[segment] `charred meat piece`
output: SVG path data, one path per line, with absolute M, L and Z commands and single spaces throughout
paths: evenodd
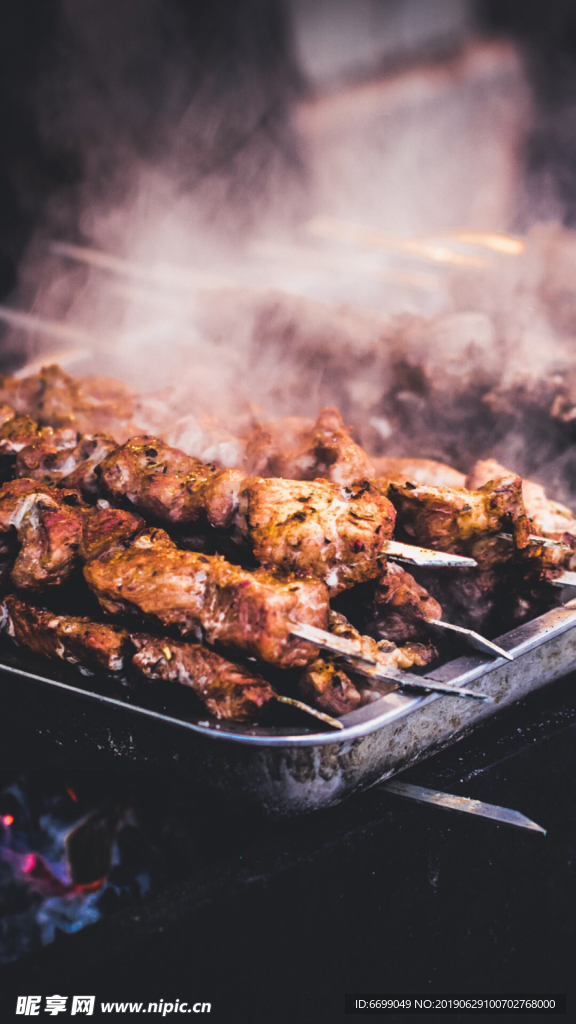
M 48 429 L 44 428 L 39 434 L 38 438 L 20 451 L 16 458 L 15 475 L 80 490 L 88 498 L 96 498 L 101 490 L 96 468 L 117 446 L 113 439 L 103 434 L 85 435 L 79 439 L 74 435 L 75 443 L 65 448 L 55 443 L 54 438 L 49 435 Z
M 325 581 L 333 594 L 381 573 L 386 545 L 394 529 L 395 513 L 393 507 L 380 490 L 367 480 L 347 487 L 320 480 L 307 483 L 280 479 L 247 478 L 241 491 L 239 516 L 240 530 L 250 538 L 256 560 L 266 568 L 313 575 Z
M 367 454 L 352 438 L 336 408 L 328 406 L 321 410 L 315 422 L 291 418 L 256 427 L 252 435 L 248 438 L 246 450 L 246 465 L 249 474 L 265 477 L 280 477 L 296 480 L 312 480 L 324 478 L 343 486 L 374 476 L 374 468 Z
M 499 480 L 491 482 L 473 491 L 460 488 L 417 485 L 409 481 L 389 484 L 389 497 L 397 509 L 399 527 L 420 545 L 462 554 L 471 554 L 471 547 L 475 540 L 507 530 L 513 533 L 517 548 L 525 548 L 529 543 L 530 525 L 522 499 L 522 483 L 519 477 L 511 474 Z
M 567 567 L 573 562 L 576 545 L 576 516 L 568 507 L 547 497 L 546 492 L 543 486 L 531 480 L 522 480 L 522 490 L 525 508 L 533 524 L 533 534 L 561 542 L 567 549 L 544 547 L 543 556 L 562 566 Z M 478 461 L 473 467 L 467 481 L 468 487 L 477 487 L 509 475 L 510 471 L 492 459 Z
M 143 526 L 143 521 L 133 513 L 112 509 L 105 502 L 95 508 L 86 505 L 76 490 L 57 488 L 31 480 L 17 479 L 6 483 L 0 489 L 0 573 L 5 577 L 10 571 L 13 584 L 19 588 L 40 591 L 65 583 L 78 571 L 81 562 L 129 541 Z
M 327 714 L 338 716 L 351 712 L 361 704 L 362 699 L 361 694 L 343 668 L 333 660 L 322 657 L 318 657 L 302 671 L 298 683 L 299 693 L 302 699 Z
M 241 721 L 252 721 L 260 717 L 263 711 L 276 696 L 270 683 L 243 667 L 227 660 L 200 644 L 180 642 L 165 638 L 158 638 L 143 634 L 133 634 L 132 640 L 138 651 L 131 663 L 141 675 L 149 679 L 176 683 L 191 688 L 208 711 L 218 719 Z
M 85 578 L 106 612 L 112 613 L 139 612 L 165 625 L 177 628 L 182 635 L 201 637 L 203 630 L 209 642 L 231 647 L 280 667 L 306 665 L 316 654 L 314 647 L 291 636 L 290 621 L 301 621 L 325 629 L 328 616 L 328 595 L 324 584 L 313 578 L 276 577 L 264 570 L 250 572 L 232 565 L 219 556 L 211 556 L 178 549 L 161 530 L 142 532 L 128 549 L 103 555 L 87 564 L 84 570 Z
M 14 595 L 8 595 L 0 607 L 1 628 L 19 645 L 27 648 L 37 654 L 49 658 L 59 658 L 87 669 L 103 669 L 110 672 L 122 671 L 130 646 L 127 631 L 118 627 L 94 622 L 88 618 L 63 615 L 55 615 L 51 612 L 34 606 Z
M 473 490 L 391 483 L 389 493 L 397 508 L 399 522 L 409 537 L 413 537 L 421 544 L 472 556 L 479 566 L 472 570 L 460 570 L 446 579 L 425 573 L 420 577 L 422 582 L 440 602 L 449 621 L 496 636 L 525 618 L 532 607 L 537 615 L 556 600 L 546 582 L 559 571 L 549 554 L 552 550 L 529 543 L 533 526 L 525 511 L 521 478 L 510 474 Z M 512 533 L 514 543 L 501 538 L 499 532 Z
M 384 667 L 396 669 L 409 669 L 413 667 L 423 667 L 427 665 L 437 657 L 437 651 L 432 643 L 409 643 L 399 646 L 388 640 L 377 641 L 372 637 L 360 633 L 343 614 L 332 611 L 330 615 L 330 631 L 337 635 L 357 642 L 362 656 L 376 661 Z M 377 688 L 382 692 L 387 692 L 386 687 L 379 683 Z
M 347 488 L 321 479 L 309 483 L 278 479 L 244 478 L 238 470 L 218 470 L 169 447 L 157 438 L 139 436 L 117 449 L 100 464 L 100 478 L 106 494 L 117 503 L 127 502 L 134 509 L 167 525 L 185 526 L 203 519 L 215 527 L 228 528 L 236 523 L 252 546 L 257 561 L 266 568 L 313 575 L 326 581 L 333 592 L 378 575 L 386 540 L 392 535 L 395 514 L 392 506 L 379 489 L 366 480 Z
M 151 436 L 135 437 L 114 451 L 101 463 L 99 473 L 104 492 L 114 501 L 128 503 L 138 511 L 168 525 L 182 526 L 205 520 L 213 526 L 224 528 L 230 526 L 237 508 L 239 491 L 243 476 L 238 470 L 219 470 L 213 465 L 203 463 Z
M 429 459 L 385 457 L 376 457 L 373 462 L 377 478 L 383 477 L 387 480 L 400 483 L 407 481 L 415 483 L 441 487 L 467 487 L 465 474 L 444 463 Z
M 16 412 L 30 416 L 42 426 L 60 427 L 71 427 L 74 431 L 91 433 L 109 429 L 114 423 L 114 432 L 123 439 L 138 431 L 133 419 L 137 411 L 135 398 L 132 392 L 119 382 L 104 378 L 96 378 L 79 381 L 70 377 L 57 365 L 42 367 L 40 373 L 21 378 L 0 376 L 0 402 L 8 403 Z
M 79 552 L 79 556 L 82 562 L 86 562 L 104 553 L 127 545 L 144 526 L 144 522 L 140 516 L 125 510 L 113 508 L 106 501 L 100 501 L 95 508 L 88 509 L 84 514 Z
M 41 591 L 47 587 L 58 586 L 72 575 L 78 564 L 78 551 L 81 539 L 84 508 L 81 497 L 76 491 L 54 490 L 30 480 L 19 479 L 4 484 L 0 491 L 0 533 L 9 543 L 11 539 L 18 542 L 19 548 L 11 574 L 12 582 L 19 588 Z
M 366 605 L 366 619 L 368 631 L 381 638 L 400 644 L 426 636 L 425 622 L 442 618 L 442 607 L 412 575 L 397 564 L 388 563 L 385 572 L 373 583 L 367 584 L 368 596 L 362 600 Z
M 54 429 L 50 427 L 39 427 L 37 422 L 27 415 L 19 414 L 5 419 L 0 428 L 0 471 L 5 479 L 13 475 L 31 477 L 33 474 L 16 470 L 16 464 L 22 459 L 21 465 L 25 465 L 25 458 L 24 454 L 37 448 L 57 453 L 73 446 L 77 443 L 78 437 L 77 432 L 70 428 Z

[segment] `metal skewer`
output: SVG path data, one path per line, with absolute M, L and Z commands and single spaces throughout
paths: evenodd
M 566 571 L 561 575 L 550 581 L 553 585 L 561 587 L 567 586 L 568 587 L 576 587 L 576 572 Z
M 465 797 L 458 796 L 406 783 L 394 781 L 389 781 L 381 785 L 387 792 L 420 802 L 432 804 L 448 810 L 458 811 L 494 820 L 500 823 L 507 824 L 532 830 L 545 835 L 546 830 L 518 811 Z
M 350 663 L 356 672 L 370 679 L 395 684 L 399 687 L 404 687 L 435 692 L 488 702 L 493 702 L 492 698 L 482 693 L 461 687 L 457 687 L 431 679 L 384 666 L 362 654 L 358 642 L 338 636 L 304 623 L 295 623 L 291 629 L 292 635 L 308 641 L 325 650 L 342 657 Z
M 475 649 L 487 654 L 498 657 L 502 657 L 509 661 L 514 661 L 513 655 L 473 630 L 439 620 L 433 619 L 425 621 L 424 625 L 430 627 L 432 631 L 445 632 L 454 634 L 467 644 Z
M 399 561 L 418 566 L 445 567 L 465 567 L 472 568 L 477 566 L 477 562 L 472 558 L 442 551 L 438 551 L 391 540 L 386 542 L 386 555 L 393 561 Z
M 559 540 L 556 540 L 538 535 L 532 534 L 528 538 L 531 543 L 546 547 L 555 547 L 570 550 L 570 546 Z M 498 537 L 512 542 L 514 541 L 512 534 L 502 532 L 497 534 Z
M 280 694 L 275 694 L 274 699 L 278 702 L 287 705 L 295 707 L 304 712 L 315 717 L 321 721 L 329 725 L 333 728 L 340 730 L 344 728 L 343 724 L 339 721 L 331 716 L 318 710 L 303 702 Z

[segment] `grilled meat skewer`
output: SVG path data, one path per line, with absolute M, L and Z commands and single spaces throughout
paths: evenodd
M 13 594 L 7 596 L 0 606 L 0 628 L 19 645 L 25 647 L 34 653 L 50 659 L 58 658 L 79 666 L 82 671 L 103 669 L 108 672 L 117 673 L 123 670 L 131 653 L 128 630 L 116 626 L 95 622 L 89 618 L 60 615 L 36 607 Z
M 576 542 L 576 517 L 571 509 L 548 497 L 542 485 L 530 480 L 522 479 L 522 492 L 527 514 L 531 518 L 535 534 L 558 543 L 558 547 L 542 551 L 542 556 L 548 562 L 570 568 L 575 558 Z M 468 487 L 480 487 L 488 482 L 510 475 L 510 471 L 492 459 L 478 461 L 473 467 L 466 481 Z
M 246 478 L 237 470 L 218 470 L 171 448 L 155 437 L 135 438 L 112 453 L 100 465 L 100 478 L 106 495 L 117 503 L 127 502 L 137 511 L 169 526 L 183 526 L 205 519 L 213 526 L 228 529 L 235 525 L 250 542 L 257 560 L 264 568 L 313 574 L 327 583 L 333 593 L 380 573 L 387 539 L 393 534 L 395 511 L 383 492 L 366 480 L 347 488 L 321 479 L 309 482 L 274 479 Z
M 553 600 L 546 585 L 560 571 L 548 549 L 531 544 L 533 524 L 526 514 L 520 477 L 510 475 L 489 481 L 475 490 L 391 482 L 388 493 L 397 508 L 398 522 L 407 535 L 423 544 L 473 555 L 479 568 L 470 572 L 464 570 L 448 581 L 422 574 L 422 582 L 440 601 L 452 622 L 483 631 L 501 629 L 503 622 L 513 624 L 533 607 L 539 611 Z M 501 536 L 502 532 L 513 534 L 513 545 Z
M 152 529 L 141 532 L 127 549 L 104 554 L 84 565 L 84 577 L 105 611 L 112 614 L 139 613 L 150 617 L 163 625 L 176 628 L 183 636 L 206 637 L 209 643 L 217 643 L 242 651 L 267 663 L 286 668 L 305 665 L 315 657 L 315 648 L 290 636 L 290 621 L 301 621 L 326 629 L 328 622 L 328 593 L 324 583 L 312 577 L 277 577 L 263 569 L 248 571 L 228 563 L 221 557 L 180 550 L 161 529 Z
M 77 491 L 68 489 L 57 489 L 24 479 L 17 479 L 6 483 L 0 489 L 0 558 L 3 564 L 3 576 L 10 574 L 14 585 L 20 589 L 41 591 L 58 586 L 72 578 L 79 570 L 82 562 L 132 537 L 143 525 L 141 518 L 133 513 L 110 508 L 107 504 L 95 508 L 85 504 Z
M 33 606 L 14 595 L 8 595 L 0 606 L 0 628 L 18 645 L 49 659 L 57 658 L 78 666 L 83 672 L 102 670 L 117 674 L 132 664 L 139 674 L 149 679 L 176 682 L 191 688 L 197 697 L 215 718 L 236 721 L 255 721 L 272 701 L 291 704 L 336 728 L 343 727 L 332 718 L 300 702 L 276 693 L 267 681 L 198 644 L 178 642 L 141 633 L 133 634 L 117 626 L 94 622 L 88 618 L 59 615 Z
M 202 627 L 210 640 L 249 650 L 264 661 L 282 662 L 286 656 L 275 648 L 274 631 L 287 638 L 286 619 L 305 621 L 310 609 L 304 609 L 294 595 L 303 594 L 317 605 L 317 614 L 311 622 L 321 628 L 326 624 L 327 594 L 321 582 L 314 579 L 277 578 L 264 570 L 248 572 L 231 565 L 221 558 L 180 551 L 162 530 L 149 530 L 142 533 L 143 521 L 133 513 L 108 507 L 103 502 L 96 508 L 84 505 L 76 493 L 46 487 L 30 481 L 17 480 L 5 485 L 0 492 L 0 526 L 4 527 L 6 537 L 19 540 L 20 548 L 12 572 L 12 581 L 22 589 L 41 591 L 59 585 L 72 577 L 83 563 L 88 563 L 85 573 L 89 584 L 95 576 L 100 581 L 116 551 L 123 572 L 144 573 L 139 586 L 131 582 L 129 591 L 114 589 L 105 597 L 99 589 L 98 596 L 108 611 L 116 612 L 136 604 L 144 613 L 154 615 L 166 625 L 175 625 L 184 632 Z M 201 580 L 198 600 L 194 599 L 194 586 L 184 575 Z M 212 574 L 212 582 L 204 593 L 208 568 Z M 102 564 L 92 563 L 103 554 Z

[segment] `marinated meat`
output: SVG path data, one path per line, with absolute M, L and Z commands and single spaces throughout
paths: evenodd
M 191 688 L 210 714 L 219 719 L 239 721 L 252 721 L 260 717 L 263 711 L 275 697 L 274 689 L 267 681 L 199 644 L 179 642 L 166 638 L 162 639 L 143 634 L 132 634 L 132 641 L 138 650 L 132 662 L 137 671 L 147 679 L 176 683 Z
M 533 522 L 533 534 L 561 542 L 565 547 L 564 551 L 560 548 L 546 548 L 545 553 L 548 559 L 552 559 L 562 566 L 570 566 L 574 557 L 574 550 L 576 546 L 576 516 L 568 507 L 547 497 L 546 492 L 543 486 L 531 480 L 522 480 L 522 492 L 526 512 Z M 477 487 L 509 475 L 510 471 L 492 459 L 478 461 L 473 467 L 467 481 L 468 487 Z
M 328 405 L 321 410 L 315 422 L 292 418 L 257 426 L 247 441 L 246 452 L 247 471 L 250 475 L 266 477 L 280 477 L 295 480 L 313 480 L 324 478 L 343 486 L 352 484 L 359 480 L 373 478 L 374 468 L 368 455 L 352 438 L 337 409 Z
M 40 592 L 68 581 L 79 569 L 82 562 L 131 539 L 144 523 L 139 516 L 121 510 L 111 509 L 105 502 L 94 508 L 85 504 L 77 491 L 63 488 L 56 488 L 27 479 L 18 479 L 5 483 L 0 489 L 0 578 L 11 574 L 12 583 L 18 588 Z
M 256 559 L 261 565 L 278 570 L 314 575 L 326 582 L 333 594 L 381 573 L 387 542 L 394 529 L 395 514 L 393 507 L 380 490 L 367 480 L 347 488 L 327 481 L 300 482 L 278 479 L 246 478 L 240 494 L 239 520 L 241 532 L 250 539 Z
M 385 572 L 372 584 L 368 584 L 369 598 L 367 602 L 366 617 L 369 630 L 379 637 L 400 644 L 426 636 L 425 622 L 441 619 L 442 607 L 412 575 L 397 564 L 388 563 Z
M 116 673 L 123 669 L 130 647 L 127 630 L 118 627 L 95 622 L 87 618 L 62 615 L 55 615 L 51 612 L 34 606 L 14 595 L 8 595 L 0 607 L 0 620 L 2 628 L 17 644 L 47 658 L 58 658 L 77 665 L 86 670 L 102 669 Z
M 417 485 L 409 481 L 389 484 L 389 496 L 397 511 L 399 525 L 407 535 L 421 545 L 456 553 L 472 555 L 471 546 L 476 540 L 508 530 L 514 534 L 515 545 L 519 548 L 527 548 L 531 528 L 522 499 L 522 483 L 520 478 L 511 474 L 497 481 L 492 481 L 475 490 L 451 487 L 436 487 L 428 485 Z
M 11 573 L 12 583 L 19 588 L 40 591 L 46 588 L 60 585 L 72 575 L 78 564 L 78 552 L 81 540 L 84 507 L 78 492 L 61 490 L 55 491 L 34 481 L 19 479 L 4 484 L 0 491 L 0 533 L 9 541 L 17 538 L 19 548 Z
M 49 436 L 47 428 L 43 429 L 37 439 L 20 450 L 16 458 L 15 475 L 80 490 L 85 497 L 94 499 L 99 495 L 101 490 L 100 483 L 96 470 L 99 465 L 117 446 L 113 439 L 103 434 L 81 436 L 79 440 L 74 433 L 74 444 L 65 448 L 55 443 L 54 438 Z
M 83 518 L 79 555 L 82 562 L 86 562 L 104 553 L 127 545 L 144 526 L 144 521 L 140 516 L 125 510 L 113 508 L 104 501 L 100 501 L 97 506 L 86 511 Z
M 183 635 L 201 637 L 203 630 L 208 641 L 235 648 L 269 663 L 284 667 L 304 665 L 313 659 L 317 651 L 312 646 L 291 636 L 290 623 L 296 621 L 326 628 L 328 615 L 328 594 L 322 582 L 311 578 L 277 577 L 262 569 L 251 572 L 232 565 L 220 557 L 179 550 L 161 530 L 143 532 L 128 549 L 103 555 L 85 565 L 84 576 L 105 611 L 115 614 L 139 612 L 167 626 L 173 626 Z
M 266 568 L 314 575 L 326 581 L 333 593 L 379 574 L 386 541 L 392 534 L 395 516 L 393 508 L 380 489 L 364 479 L 349 488 L 321 480 L 308 482 L 278 479 L 244 478 L 238 470 L 218 470 L 169 447 L 155 437 L 133 438 L 101 462 L 99 473 L 104 490 L 113 501 L 126 502 L 136 510 L 167 525 L 185 526 L 204 519 L 214 527 L 229 528 L 236 524 L 252 546 L 257 561 Z
M 205 519 L 213 526 L 226 528 L 231 525 L 238 503 L 238 493 L 244 476 L 237 470 L 219 470 L 213 465 L 203 463 L 151 436 L 135 437 L 111 453 L 100 465 L 99 474 L 105 493 L 113 500 L 128 503 L 138 511 L 168 525 L 185 526 Z

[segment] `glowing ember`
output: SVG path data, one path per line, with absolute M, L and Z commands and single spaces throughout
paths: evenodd
M 24 858 L 22 862 L 21 868 L 24 873 L 28 874 L 32 873 L 37 866 L 37 860 L 35 854 L 29 852 Z
M 13 824 L 14 820 L 14 816 L 10 814 L 6 814 L 1 817 L 2 824 L 6 827 L 8 827 Z

